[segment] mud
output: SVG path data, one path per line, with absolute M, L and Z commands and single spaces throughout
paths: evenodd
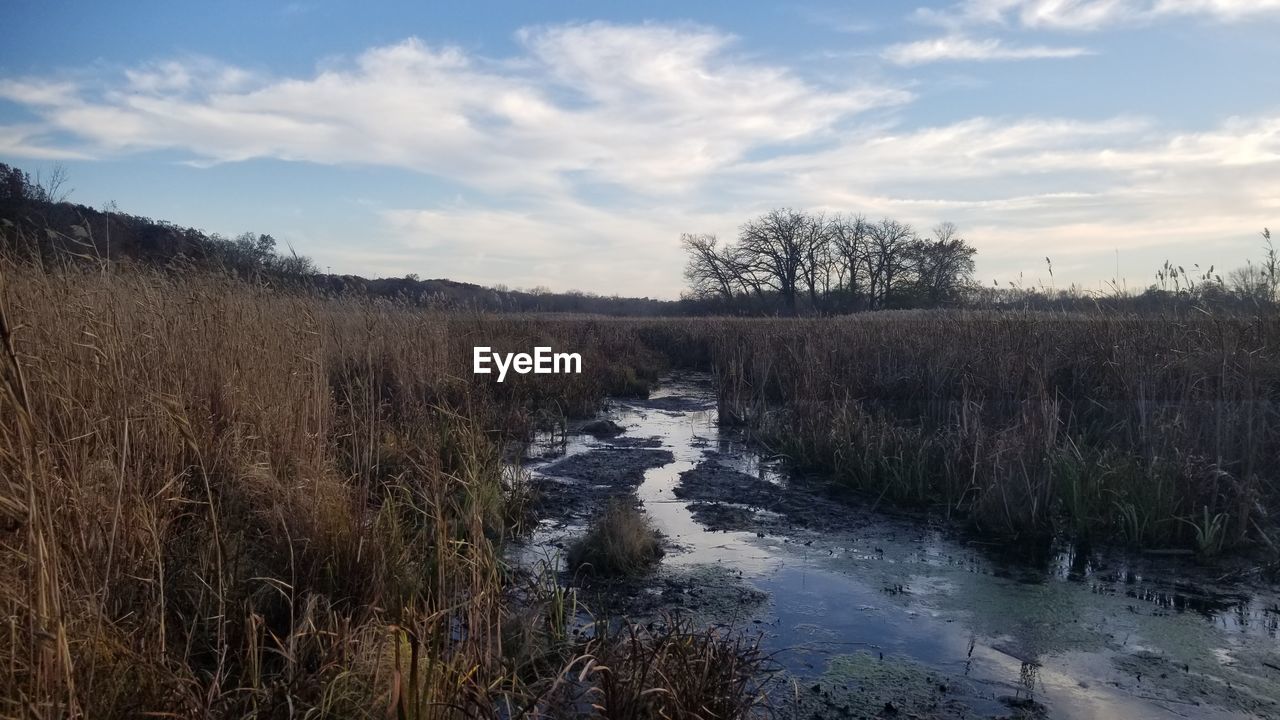
M 683 395 L 669 395 L 632 401 L 631 406 L 652 410 L 675 413 L 689 413 L 716 409 L 716 402 L 712 398 Z
M 646 471 L 672 462 L 675 458 L 669 450 L 620 446 L 598 448 L 566 457 L 543 468 L 532 484 L 537 497 L 536 510 L 543 517 L 562 521 L 590 517 L 608 500 L 614 498 L 630 498 L 643 480 Z
M 791 695 L 777 700 L 775 710 L 780 717 L 801 720 L 833 718 L 929 718 L 941 720 L 980 717 L 1044 718 L 1047 714 L 1046 708 L 1033 699 L 1030 687 L 1021 687 L 1007 693 L 1005 688 L 992 688 L 959 674 L 940 672 L 902 657 L 889 656 L 873 649 L 833 656 L 822 675 L 802 685 L 794 681 Z
M 622 426 L 608 419 L 598 419 L 584 424 L 578 429 L 582 432 L 597 437 L 609 437 L 622 434 L 625 430 Z
M 776 482 L 742 472 L 731 466 L 731 458 L 711 450 L 697 466 L 680 474 L 680 482 L 673 492 L 678 499 L 694 501 L 690 508 L 698 519 L 713 530 L 744 530 L 774 533 L 797 529 L 816 529 L 848 526 L 849 507 L 830 496 L 818 485 L 798 478 Z
M 610 447 L 623 448 L 659 448 L 663 445 L 660 437 L 651 437 L 645 438 L 629 437 L 614 437 L 604 440 Z
M 590 586 L 583 591 L 581 597 L 594 613 L 607 616 L 624 617 L 637 623 L 662 622 L 668 616 L 684 615 L 691 619 L 695 625 L 749 626 L 754 615 L 768 596 L 746 583 L 740 573 L 719 566 L 693 566 L 687 567 L 663 568 L 650 576 Z
M 734 504 L 721 502 L 691 502 L 688 507 L 692 517 L 710 531 L 722 531 L 743 530 L 756 524 L 757 512 L 753 509 Z

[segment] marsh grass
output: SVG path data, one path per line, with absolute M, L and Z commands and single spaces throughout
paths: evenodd
M 1275 505 L 1280 459 L 1280 317 L 1174 317 L 932 311 L 876 314 L 824 320 L 727 320 L 708 327 L 691 321 L 681 332 L 705 336 L 720 389 L 721 415 L 747 423 L 756 439 L 803 468 L 817 469 L 874 498 L 936 508 L 990 534 L 1045 537 L 1062 532 L 1128 542 L 1143 547 L 1196 547 L 1202 534 L 1213 539 L 1204 549 L 1219 550 L 1254 541 L 1270 546 L 1262 528 L 1270 525 L 1263 508 Z
M 631 502 L 624 500 L 613 500 L 593 519 L 584 535 L 572 544 L 566 558 L 570 570 L 577 576 L 585 578 L 624 578 L 642 574 L 661 558 L 663 553 L 660 536 L 647 516 Z
M 648 718 L 694 718 L 710 720 L 764 716 L 768 709 L 767 692 L 773 667 L 770 658 L 761 651 L 758 639 L 717 629 L 697 629 L 685 618 L 671 617 L 643 627 L 631 623 L 611 632 L 603 625 L 587 646 L 576 678 L 590 688 L 578 696 L 578 706 L 589 705 L 593 712 L 610 720 L 644 720 Z
M 592 412 L 605 395 L 658 373 L 662 359 L 628 332 L 595 320 L 519 319 L 428 312 L 383 302 L 319 299 L 211 276 L 78 266 L 51 268 L 0 261 L 0 610 L 8 621 L 0 653 L 0 716 L 47 717 L 375 717 L 428 718 L 557 715 L 542 699 L 571 656 L 542 653 L 539 665 L 505 643 L 513 616 L 501 548 L 517 528 L 527 491 L 500 451 L 507 440 L 526 436 L 538 415 L 571 416 Z M 479 340 L 498 348 L 525 349 L 540 344 L 583 349 L 585 374 L 480 382 L 469 373 L 471 347 Z M 546 589 L 527 603 L 543 608 L 551 636 L 564 632 L 564 596 Z
M 564 639 L 566 596 L 549 583 L 513 604 L 500 548 L 520 527 L 527 490 L 500 450 L 543 425 L 589 414 L 608 393 L 637 393 L 666 366 L 698 367 L 715 373 L 722 416 L 744 423 L 755 440 L 878 500 L 936 508 L 986 533 L 1040 538 L 1063 531 L 1142 546 L 1191 548 L 1207 556 L 1262 539 L 1273 524 L 1280 439 L 1280 320 L 1273 316 L 1180 318 L 966 313 L 891 313 L 823 320 L 633 320 L 447 313 L 354 298 L 325 299 L 206 275 L 111 266 L 37 266 L 0 259 L 0 611 L 7 622 L 0 648 L 0 716 L 120 718 L 141 716 L 482 718 L 567 715 L 557 701 L 570 686 L 595 692 L 604 717 L 627 717 L 663 697 L 684 697 L 680 681 L 714 689 L 724 718 L 744 711 L 743 675 L 759 667 L 732 638 L 641 634 L 586 654 L 614 658 L 584 674 L 582 649 Z M 583 376 L 515 376 L 500 384 L 470 374 L 471 347 L 482 344 L 507 353 L 544 345 L 583 353 Z M 510 628 L 527 614 L 539 629 L 523 639 Z M 627 532 L 625 546 L 648 547 L 644 532 Z M 727 675 L 697 664 L 715 658 L 731 664 Z

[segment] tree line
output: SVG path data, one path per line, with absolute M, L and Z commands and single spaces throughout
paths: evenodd
M 684 234 L 680 240 L 689 257 L 684 276 L 690 285 L 684 301 L 713 310 L 736 312 L 832 313 L 900 307 L 938 307 L 959 303 L 973 283 L 975 249 L 961 237 L 955 225 L 946 221 L 934 227 L 929 235 L 921 235 L 910 225 L 887 217 L 874 222 L 859 214 L 829 214 L 777 208 L 743 224 L 736 242 L 721 245 L 716 235 Z
M 5 232 L 3 247 L 9 254 L 52 264 L 72 256 L 105 263 L 123 260 L 160 264 L 178 260 L 223 270 L 248 279 L 304 278 L 316 274 L 314 262 L 290 248 L 281 251 L 275 238 L 267 234 L 246 232 L 230 238 L 118 211 L 113 204 L 101 210 L 68 202 L 67 173 L 64 167 L 56 164 L 49 173 L 34 175 L 0 162 L 0 217 L 13 232 Z
M 605 296 L 575 291 L 554 292 L 546 288 L 523 290 L 484 286 L 444 279 L 421 279 L 415 273 L 402 277 L 374 278 L 322 272 L 313 261 L 267 233 L 245 232 L 231 237 L 120 211 L 112 205 L 101 209 L 69 202 L 68 173 L 62 165 L 33 174 L 0 162 L 0 263 L 8 260 L 52 268 L 68 265 L 99 267 L 137 265 L 176 273 L 214 272 L 269 286 L 315 292 L 324 296 L 386 299 L 421 307 L 469 309 L 493 312 L 549 312 L 633 316 L 678 315 L 683 309 L 675 300 Z
M 310 288 L 326 294 L 389 298 L 432 307 L 462 307 L 499 312 L 562 312 L 636 316 L 732 314 L 830 314 L 890 308 L 967 307 L 1081 311 L 1118 310 L 1138 312 L 1195 311 L 1211 308 L 1248 312 L 1280 305 L 1280 255 L 1268 230 L 1262 230 L 1263 257 L 1227 272 L 1165 262 L 1145 289 L 1130 289 L 1115 278 L 1109 291 L 1096 292 L 1074 285 L 1064 288 L 1013 282 L 984 285 L 973 281 L 975 251 L 952 224 L 943 222 L 923 236 L 910 225 L 889 218 L 873 221 L 861 215 L 775 209 L 743 224 L 736 241 L 722 245 L 714 235 L 686 234 L 680 237 L 689 257 L 685 275 L 690 286 L 679 301 L 550 291 L 544 288 L 521 290 L 415 277 L 366 279 L 359 276 L 322 273 L 310 259 L 280 246 L 271 235 L 247 232 L 231 238 L 119 211 L 113 206 L 101 210 L 69 202 L 68 174 L 60 165 L 35 176 L 0 162 L 0 257 L 52 266 L 68 262 L 135 263 L 180 271 L 213 270 L 268 284 Z

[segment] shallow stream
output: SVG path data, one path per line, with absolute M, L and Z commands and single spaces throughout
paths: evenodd
M 638 614 L 677 610 L 756 634 L 786 673 L 772 695 L 781 715 L 797 717 L 1018 717 L 1099 718 L 1280 717 L 1280 600 L 1275 590 L 1248 579 L 1231 582 L 1188 559 L 1089 553 L 1063 548 L 1028 561 L 1024 550 L 976 541 L 944 523 L 872 508 L 870 502 L 835 501 L 810 481 L 790 478 L 780 463 L 761 458 L 733 432 L 717 427 L 714 390 L 707 375 L 670 376 L 648 400 L 615 400 L 606 416 L 625 428 L 623 435 L 605 440 L 574 434 L 559 448 L 540 447 L 528 467 L 548 491 L 544 521 L 518 555 L 523 563 L 557 556 L 582 530 L 603 496 L 631 487 L 669 543 L 661 568 L 626 599 Z

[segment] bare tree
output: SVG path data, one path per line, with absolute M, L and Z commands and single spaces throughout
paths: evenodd
M 821 213 L 806 216 L 806 222 L 802 225 L 800 241 L 803 249 L 803 260 L 801 268 L 801 278 L 808 294 L 811 307 L 816 311 L 822 311 L 831 288 L 832 261 L 831 244 L 831 222 Z
M 806 232 L 810 219 L 805 213 L 786 208 L 773 210 L 742 226 L 736 260 L 740 271 L 754 282 L 778 292 L 787 311 L 795 315 L 799 283 L 807 252 L 806 242 L 809 236 Z
M 1264 240 L 1264 254 L 1261 264 L 1247 263 L 1243 266 L 1229 272 L 1225 284 L 1233 294 L 1241 299 L 1257 303 L 1273 303 L 1280 299 L 1280 252 L 1274 247 L 1269 229 L 1264 229 L 1261 234 Z
M 69 173 L 65 165 L 61 163 L 55 163 L 47 174 L 37 171 L 35 184 L 38 190 L 39 199 L 45 202 L 56 204 L 62 203 L 67 201 L 74 189 L 66 187 L 69 180 Z
M 949 222 L 944 222 L 933 228 L 933 239 L 918 239 L 912 250 L 912 266 L 923 296 L 929 306 L 937 306 L 954 300 L 961 289 L 972 281 L 976 249 L 968 245 L 959 235 L 956 226 Z
M 1254 302 L 1264 301 L 1268 299 L 1269 293 L 1267 273 L 1264 268 L 1249 261 L 1243 266 L 1229 272 L 1226 280 L 1231 292 L 1241 299 Z
M 680 242 L 690 256 L 685 271 L 685 276 L 695 297 L 718 297 L 728 301 L 733 299 L 739 280 L 735 262 L 730 252 L 722 252 L 717 247 L 717 239 L 715 235 L 701 234 L 683 234 Z
M 1266 278 L 1267 300 L 1272 303 L 1280 299 L 1280 253 L 1273 244 L 1270 229 L 1265 227 L 1261 234 L 1264 240 L 1265 253 L 1262 267 Z
M 868 233 L 869 225 L 864 216 L 859 214 L 850 216 L 838 215 L 831 221 L 829 229 L 833 270 L 836 276 L 836 285 L 846 291 L 851 301 L 856 302 L 863 281 L 866 277 L 866 259 L 869 251 L 868 244 Z
M 874 309 L 882 308 L 889 297 L 902 281 L 909 267 L 909 252 L 916 235 L 910 225 L 886 218 L 868 228 L 868 252 L 864 262 L 867 270 L 869 304 Z
M 0 162 L 0 200 L 6 200 L 54 204 L 65 202 L 73 191 L 65 186 L 70 178 L 66 167 L 60 163 L 55 163 L 47 173 L 37 170 L 34 180 L 27 172 Z
M 725 246 L 718 245 L 715 236 L 684 234 L 680 239 L 689 257 L 685 274 L 691 290 L 690 298 L 723 300 L 728 303 L 750 302 L 761 307 L 778 301 L 788 313 L 796 314 L 802 301 L 817 312 L 887 307 L 892 297 L 901 297 L 909 290 L 914 301 L 935 306 L 955 301 L 963 289 L 971 285 L 975 253 L 950 222 L 936 226 L 930 239 L 921 238 L 910 225 L 888 218 L 872 224 L 861 215 L 829 215 L 779 208 L 768 212 L 742 225 L 738 241 Z

